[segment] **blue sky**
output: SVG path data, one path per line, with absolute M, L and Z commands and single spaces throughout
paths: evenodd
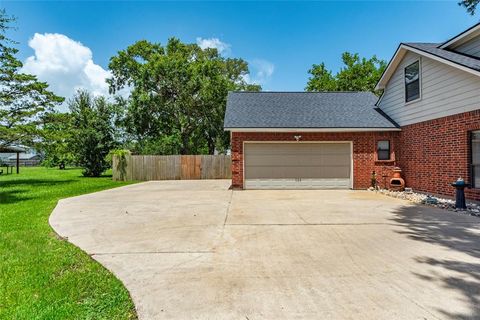
M 8 13 L 16 16 L 18 30 L 10 36 L 19 41 L 20 57 L 24 62 L 28 58 L 27 71 L 35 73 L 63 95 L 68 95 L 68 87 L 88 87 L 91 81 L 93 89 L 102 90 L 98 82 L 107 74 L 108 59 L 118 51 L 141 39 L 163 43 L 170 37 L 177 37 L 186 42 L 213 43 L 224 44 L 224 55 L 243 58 L 251 63 L 251 80 L 260 82 L 265 90 L 283 90 L 298 91 L 304 89 L 308 76 L 307 72 L 313 63 L 325 62 L 328 67 L 335 71 L 341 66 L 341 53 L 345 51 L 357 52 L 366 57 L 373 55 L 389 60 L 400 41 L 441 42 L 479 21 L 479 15 L 472 17 L 455 1 L 429 2 L 408 1 L 404 2 L 381 1 L 369 2 L 210 2 L 114 2 L 74 2 L 10 2 L 2 0 L 2 5 Z M 44 34 L 57 34 L 54 38 Z

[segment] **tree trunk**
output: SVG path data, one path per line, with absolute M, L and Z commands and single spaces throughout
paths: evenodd
M 208 141 L 208 152 L 210 155 L 214 155 L 215 151 L 215 143 L 214 143 L 210 141 Z
M 181 138 L 182 142 L 181 150 L 180 151 L 182 155 L 186 155 L 190 154 L 189 141 L 189 135 L 185 133 L 183 133 Z

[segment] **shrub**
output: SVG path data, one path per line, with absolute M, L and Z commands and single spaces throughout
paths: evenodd
M 116 149 L 116 150 L 109 151 L 111 152 L 107 155 L 107 162 L 109 162 L 113 169 L 117 170 L 119 173 L 119 180 L 124 181 L 125 181 L 126 177 L 127 160 L 127 156 L 131 155 L 131 151 L 124 149 Z M 115 168 L 113 168 L 113 157 L 117 157 L 117 163 Z
M 110 166 L 106 159 L 107 154 L 115 147 L 113 123 L 112 122 L 114 113 L 112 105 L 103 97 L 92 97 L 87 91 L 79 91 L 69 103 L 70 110 L 73 118 L 73 132 L 70 144 L 78 164 L 83 168 L 83 175 L 90 177 L 98 177 Z

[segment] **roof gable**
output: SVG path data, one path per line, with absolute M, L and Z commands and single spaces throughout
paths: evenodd
M 421 55 L 451 66 L 475 75 L 480 76 L 480 59 L 462 54 L 460 53 L 440 48 L 441 44 L 431 43 L 401 43 L 397 49 L 393 57 L 390 61 L 376 86 L 376 90 L 384 89 L 388 83 L 391 77 L 407 52 L 411 51 Z

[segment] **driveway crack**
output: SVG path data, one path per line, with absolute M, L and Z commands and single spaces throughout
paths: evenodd
M 232 202 L 233 194 L 233 190 L 230 190 L 230 196 L 226 210 L 225 217 L 223 225 L 223 228 L 225 228 L 225 226 L 227 223 L 228 218 L 229 214 L 230 207 Z

